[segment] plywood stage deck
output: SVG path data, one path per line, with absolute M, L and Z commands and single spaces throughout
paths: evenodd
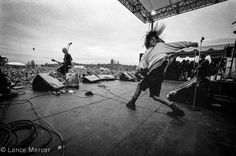
M 67 93 L 57 96 L 52 94 L 38 97 L 31 100 L 38 114 L 53 125 L 62 135 L 64 139 L 66 147 L 66 156 L 100 155 L 123 156 L 123 155 L 136 156 L 207 156 L 212 155 L 216 156 L 227 155 L 236 155 L 236 129 L 234 124 L 222 117 L 212 111 L 202 108 L 201 111 L 191 111 L 188 104 L 178 104 L 185 112 L 185 117 L 177 118 L 170 117 L 166 113 L 171 110 L 161 103 L 154 101 L 149 96 L 149 91 L 143 92 L 137 102 L 137 106 L 135 111 L 128 109 L 125 104 L 132 96 L 138 83 L 136 82 L 108 81 L 110 82 L 104 82 L 92 84 L 80 84 L 80 88 L 73 93 Z M 20 99 L 25 99 L 46 93 L 40 92 L 34 92 L 29 87 L 18 91 L 25 92 L 25 94 L 6 102 L 9 103 L 4 122 L 8 122 L 25 119 L 37 122 L 38 120 L 32 109 L 32 106 L 28 103 L 21 105 L 10 105 L 15 103 Z M 163 97 L 171 90 L 179 85 L 179 82 L 165 81 L 162 87 L 161 96 Z M 37 154 L 40 155 L 61 155 L 60 151 L 55 151 L 51 153 Z M 85 91 L 92 91 L 94 95 L 89 97 L 85 96 Z M 54 144 L 49 145 L 52 147 L 58 145 L 58 141 L 54 140 Z

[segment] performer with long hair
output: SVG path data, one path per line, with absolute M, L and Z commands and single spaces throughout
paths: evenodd
M 58 72 L 63 75 L 64 80 L 66 80 L 66 74 L 68 71 L 72 66 L 72 58 L 68 51 L 68 48 L 62 48 L 62 52 L 64 53 L 64 57 L 63 62 L 61 67 L 57 69 Z
M 176 51 L 184 48 L 192 46 L 193 47 L 198 47 L 198 43 L 189 42 L 183 41 L 184 42 L 165 43 L 161 38 L 161 36 L 165 28 L 165 25 L 160 25 L 159 27 L 158 23 L 157 23 L 154 29 L 150 31 L 146 34 L 145 43 L 144 43 L 147 50 L 146 50 L 141 59 L 140 63 L 138 67 L 137 72 L 143 75 L 144 79 L 139 83 L 133 96 L 131 100 L 126 104 L 128 108 L 135 109 L 135 103 L 142 91 L 145 91 L 148 87 L 150 91 L 150 97 L 151 97 L 156 101 L 160 102 L 164 104 L 172 109 L 172 112 L 168 112 L 169 115 L 178 116 L 183 116 L 185 115 L 184 111 L 180 109 L 177 105 L 172 102 L 171 102 L 166 99 L 160 98 L 159 94 L 160 96 L 161 85 L 164 79 L 165 73 L 168 67 L 175 59 L 175 55 Z

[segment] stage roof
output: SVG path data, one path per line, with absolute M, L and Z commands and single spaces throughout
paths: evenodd
M 117 0 L 121 3 L 137 17 L 144 23 L 149 23 L 162 19 L 180 14 L 191 11 L 208 6 L 222 2 L 226 1 L 228 0 Z M 155 15 L 151 15 L 151 12 L 154 11 L 155 9 Z

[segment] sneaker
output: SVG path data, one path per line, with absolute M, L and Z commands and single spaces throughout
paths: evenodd
M 125 105 L 130 109 L 135 110 L 136 107 L 134 102 L 130 101 Z
M 177 106 L 173 104 L 169 107 L 174 111 L 166 113 L 168 114 L 168 115 L 177 117 L 177 116 L 181 117 L 185 116 L 185 115 L 184 111 L 177 107 Z

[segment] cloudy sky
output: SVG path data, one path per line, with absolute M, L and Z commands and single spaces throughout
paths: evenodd
M 69 42 L 73 43 L 70 48 L 70 52 L 75 62 L 82 63 L 109 63 L 112 58 L 119 61 L 122 64 L 138 64 L 139 53 L 144 52 L 145 48 L 143 46 L 144 36 L 150 26 L 143 23 L 120 3 L 118 0 L 0 0 L 0 55 L 9 57 L 9 61 L 18 61 L 24 63 L 30 60 L 34 60 L 39 64 L 48 62 L 49 64 L 51 59 L 62 60 L 64 56 L 60 49 L 66 46 Z M 236 38 L 232 31 L 232 22 L 236 20 L 233 16 L 233 9 L 235 9 L 235 0 L 232 0 L 222 3 L 162 20 L 160 22 L 167 25 L 164 35 L 165 42 L 184 41 L 199 41 L 203 35 L 206 40 L 212 40 L 220 38 Z M 36 48 L 34 52 L 32 48 Z

